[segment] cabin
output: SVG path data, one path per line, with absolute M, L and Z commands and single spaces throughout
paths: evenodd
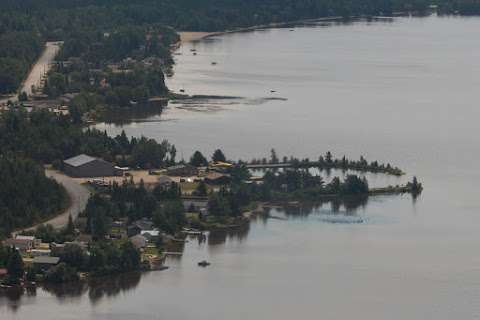
M 71 177 L 79 178 L 90 177 L 97 177 L 114 176 L 116 172 L 115 167 L 113 164 L 102 159 L 95 158 L 84 154 L 82 154 L 75 157 L 65 160 L 64 161 L 64 172 Z
M 170 176 L 178 176 L 185 177 L 194 176 L 198 175 L 198 169 L 195 167 L 191 165 L 187 164 L 182 164 L 173 166 L 167 168 L 167 174 Z

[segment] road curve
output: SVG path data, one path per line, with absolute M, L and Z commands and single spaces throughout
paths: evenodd
M 47 169 L 45 172 L 46 176 L 52 178 L 64 186 L 70 198 L 70 206 L 61 214 L 49 220 L 26 229 L 22 229 L 22 231 L 28 231 L 33 230 L 42 225 L 50 224 L 56 229 L 64 227 L 68 224 L 69 215 L 74 221 L 81 212 L 85 209 L 90 196 L 90 192 L 87 188 L 71 178 L 57 171 Z M 17 232 L 13 234 L 19 233 Z

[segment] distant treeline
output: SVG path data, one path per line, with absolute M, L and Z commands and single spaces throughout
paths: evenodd
M 14 154 L 30 158 L 41 163 L 51 163 L 59 167 L 64 159 L 83 153 L 103 158 L 123 166 L 128 166 L 144 168 L 157 168 L 175 162 L 176 154 L 175 146 L 165 140 L 159 143 L 154 140 L 143 137 L 130 139 L 123 133 L 114 138 L 110 137 L 104 132 L 93 129 L 84 130 L 80 125 L 72 124 L 70 116 L 59 116 L 44 110 L 29 112 L 20 110 L 4 112 L 0 118 L 0 154 Z
M 30 226 L 60 212 L 68 205 L 68 197 L 64 188 L 52 179 L 46 177 L 43 168 L 32 161 L 12 156 L 7 156 L 1 155 L 0 160 L 0 237 L 7 235 L 15 229 Z
M 331 16 L 349 17 L 363 15 L 379 15 L 388 16 L 398 12 L 427 12 L 432 1 L 424 0 L 210 0 L 206 1 L 188 0 L 134 0 L 2 0 L 0 4 L 0 94 L 15 92 L 30 66 L 40 54 L 45 40 L 62 40 L 66 42 L 62 57 L 83 55 L 93 59 L 120 58 L 130 53 L 133 48 L 144 43 L 144 37 L 134 30 L 160 30 L 163 36 L 157 49 L 157 55 L 167 57 L 167 45 L 174 41 L 174 35 L 166 31 L 165 25 L 177 30 L 200 31 L 218 31 L 265 24 Z M 433 4 L 438 4 L 441 13 L 479 14 L 480 5 L 478 0 L 435 0 Z M 105 34 L 111 34 L 112 38 L 104 38 Z M 126 34 L 125 30 L 131 30 L 130 34 Z

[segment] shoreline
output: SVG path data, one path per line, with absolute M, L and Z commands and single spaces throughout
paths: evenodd
M 241 27 L 229 30 L 209 32 L 199 31 L 177 31 L 180 37 L 179 45 L 190 42 L 200 41 L 210 37 L 219 36 L 227 34 L 253 31 L 263 29 L 275 28 L 307 23 L 323 22 L 350 21 L 360 19 L 389 20 L 408 15 L 405 13 L 394 13 L 394 16 L 354 16 L 346 18 L 339 16 L 335 16 L 315 18 L 304 19 L 280 22 L 274 22 L 266 24 L 257 25 L 246 27 Z
M 294 24 L 308 23 L 319 22 L 326 22 L 341 21 L 346 19 L 339 16 L 333 16 L 331 17 L 326 17 L 309 19 L 305 19 L 283 22 L 275 22 L 267 24 L 250 26 L 251 27 L 242 27 L 229 30 L 219 31 L 213 32 L 191 31 L 178 31 L 180 38 L 180 45 L 188 42 L 193 42 L 216 36 L 219 36 L 227 34 L 245 32 L 263 29 L 273 28 L 291 25 Z M 348 19 L 356 19 L 362 17 L 351 17 Z

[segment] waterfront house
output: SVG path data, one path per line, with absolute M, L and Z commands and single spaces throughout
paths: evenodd
M 99 177 L 114 176 L 116 172 L 115 167 L 113 164 L 102 159 L 91 157 L 87 155 L 82 154 L 75 157 L 68 159 L 64 160 L 64 170 L 67 175 L 78 178 L 85 177 Z
M 178 176 L 185 177 L 194 176 L 198 175 L 198 169 L 195 167 L 191 165 L 187 164 L 180 164 L 178 165 L 172 166 L 167 168 L 167 174 L 170 176 Z
M 41 272 L 43 273 L 47 271 L 53 266 L 57 265 L 59 263 L 60 259 L 59 257 L 43 256 L 38 256 L 33 258 L 32 263 L 33 266 L 36 271 L 37 272 Z

